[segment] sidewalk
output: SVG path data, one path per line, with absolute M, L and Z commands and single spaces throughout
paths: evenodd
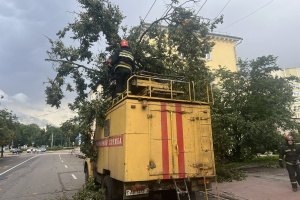
M 268 168 L 260 167 L 262 168 L 247 169 L 247 177 L 242 181 L 238 181 L 219 183 L 218 186 L 220 197 L 222 197 L 233 200 L 280 200 L 284 199 L 295 200 L 300 200 L 300 190 L 297 192 L 293 192 L 288 175 L 287 170 L 279 168 Z M 214 184 L 212 193 L 217 194 Z

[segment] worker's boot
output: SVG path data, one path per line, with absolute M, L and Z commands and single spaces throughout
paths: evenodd
M 298 189 L 297 184 L 295 187 L 294 184 L 292 188 L 294 192 L 297 192 Z

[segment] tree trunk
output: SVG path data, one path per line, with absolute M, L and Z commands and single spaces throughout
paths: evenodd
M 1 145 L 1 159 L 3 156 L 3 152 L 4 154 L 3 149 L 3 145 Z

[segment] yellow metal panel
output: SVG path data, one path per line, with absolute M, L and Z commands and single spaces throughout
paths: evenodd
M 122 102 L 120 103 L 122 104 L 115 106 L 117 107 L 113 109 L 108 116 L 107 119 L 109 118 L 110 120 L 110 132 L 111 136 L 115 136 L 124 134 L 125 133 L 126 125 L 126 107 L 125 105 L 126 101 Z
M 127 101 L 126 99 L 126 110 L 127 108 L 126 117 L 126 127 L 125 125 L 126 131 L 124 132 L 129 133 L 139 133 L 137 134 L 143 133 L 147 133 L 148 135 L 148 120 L 147 116 L 148 112 L 148 106 L 144 108 L 142 106 L 142 101 L 132 100 L 128 99 Z
M 120 180 L 124 180 L 125 176 L 124 169 L 125 171 L 125 149 L 126 143 L 127 141 L 125 136 L 123 143 L 123 146 L 120 146 L 108 147 L 109 149 L 109 164 L 110 176 L 115 179 Z
M 137 134 L 127 133 L 126 136 L 127 143 L 126 144 L 126 153 L 125 172 L 125 176 L 124 180 L 125 182 L 136 181 L 145 181 L 149 180 L 148 175 L 148 169 L 149 161 L 148 154 L 149 156 L 148 139 L 148 134 Z
M 160 103 L 156 102 L 156 103 L 152 102 L 149 106 L 149 112 L 150 116 L 149 121 L 149 131 L 150 137 L 149 135 L 150 141 L 149 140 L 150 145 L 149 162 L 151 164 L 152 168 L 150 168 L 150 179 L 153 178 L 158 178 L 162 179 L 163 177 L 163 170 L 162 165 L 163 167 L 162 150 L 161 127 L 161 107 Z M 156 175 L 158 177 L 156 177 L 152 175 Z

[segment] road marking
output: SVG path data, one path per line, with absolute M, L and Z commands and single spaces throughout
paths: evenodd
M 68 168 L 66 164 L 65 167 L 66 168 Z
M 77 179 L 75 175 L 73 174 L 71 174 L 74 179 Z
M 26 160 L 19 164 L 11 168 L 0 174 L 0 176 L 15 168 L 19 166 L 32 159 L 36 157 L 36 156 L 32 157 L 30 159 Z

